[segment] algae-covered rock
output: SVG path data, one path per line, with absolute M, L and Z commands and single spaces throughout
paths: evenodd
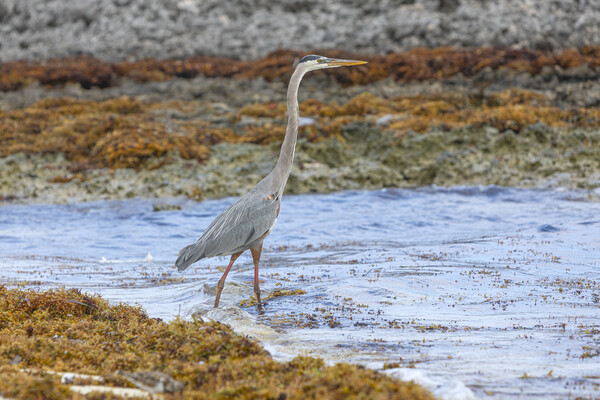
M 434 184 L 442 186 L 463 185 L 504 185 L 522 187 L 549 187 L 594 188 L 600 186 L 600 130 L 572 130 L 549 128 L 542 131 L 538 128 L 517 133 L 510 131 L 500 132 L 495 129 L 460 128 L 448 132 L 436 130 L 424 133 L 412 133 L 396 138 L 392 132 L 369 128 L 345 142 L 332 138 L 314 143 L 302 140 L 298 145 L 296 160 L 285 190 L 289 193 L 319 193 L 350 189 L 393 187 L 410 187 Z M 119 169 L 112 172 L 108 169 L 92 170 L 78 174 L 70 173 L 64 163 L 63 155 L 25 155 L 21 153 L 0 159 L 0 194 L 3 198 L 23 201 L 62 202 L 135 197 L 161 197 L 184 196 L 199 199 L 242 195 L 269 173 L 276 160 L 279 145 L 263 146 L 252 144 L 221 144 L 213 148 L 209 161 L 205 164 L 183 159 L 176 154 L 169 155 L 168 162 L 158 169 Z
M 100 297 L 85 294 L 73 289 L 41 292 L 0 287 L 0 396 L 15 399 L 81 399 L 80 389 L 93 378 L 96 389 L 100 383 L 102 394 L 91 398 L 124 399 L 115 389 L 131 387 L 130 382 L 147 392 L 159 393 L 165 399 L 213 399 L 217 398 L 260 399 L 433 399 L 432 395 L 414 383 L 398 381 L 385 375 L 355 365 L 341 364 L 326 366 L 323 360 L 309 357 L 298 357 L 287 363 L 277 363 L 254 339 L 234 333 L 227 325 L 195 319 L 191 321 L 178 320 L 167 322 L 148 317 L 140 307 L 109 304 Z M 19 365 L 10 365 L 19 356 Z M 61 379 L 64 373 L 68 373 L 69 379 Z M 77 378 L 76 386 L 70 385 Z
M 329 192 L 334 190 L 431 185 L 504 185 L 534 187 L 559 186 L 593 188 L 598 186 L 600 115 L 595 108 L 554 106 L 548 97 L 537 92 L 513 89 L 494 93 L 434 93 L 383 98 L 363 91 L 343 104 L 306 99 L 299 107 L 314 123 L 300 128 L 295 162 L 287 187 L 288 193 Z M 59 202 L 120 198 L 185 196 L 197 200 L 214 197 L 238 196 L 249 190 L 273 169 L 285 131 L 285 103 L 255 103 L 238 108 L 193 101 L 144 102 L 126 97 L 98 102 L 72 99 L 45 99 L 27 108 L 0 112 L 0 135 L 0 197 L 5 200 Z M 254 120 L 239 125 L 248 113 Z M 386 116 L 386 124 L 378 123 Z

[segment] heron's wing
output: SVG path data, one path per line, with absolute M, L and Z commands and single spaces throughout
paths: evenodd
M 182 249 L 176 264 L 181 271 L 194 262 L 202 258 L 230 254 L 234 251 L 250 244 L 268 232 L 276 221 L 279 204 L 279 197 L 272 198 L 261 195 L 251 191 L 223 211 L 208 227 L 197 242 Z
M 249 244 L 264 235 L 273 225 L 277 217 L 278 200 L 255 196 L 248 196 L 247 198 L 243 197 L 227 209 L 216 218 L 206 230 L 198 241 L 198 243 L 206 243 L 206 257 L 209 257 L 228 253 L 234 250 Z

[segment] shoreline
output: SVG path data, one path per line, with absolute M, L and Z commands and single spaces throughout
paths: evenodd
M 552 59 L 545 52 L 490 49 L 454 49 L 444 48 L 368 57 L 386 60 L 388 69 L 379 70 L 377 64 L 350 76 L 345 71 L 308 77 L 300 90 L 299 99 L 303 125 L 300 129 L 295 162 L 286 193 L 325 193 L 363 188 L 475 185 L 493 185 L 535 188 L 597 188 L 600 184 L 600 82 L 596 78 L 600 68 L 585 61 L 586 54 L 567 49 Z M 116 78 L 105 88 L 89 87 L 69 76 L 85 78 L 103 65 L 98 59 L 77 73 L 77 64 L 62 76 L 52 62 L 35 65 L 58 79 L 45 85 L 25 79 L 27 86 L 0 94 L 0 201 L 61 203 L 138 197 L 161 198 L 182 196 L 196 200 L 242 195 L 270 172 L 277 156 L 286 125 L 286 77 L 296 52 L 284 52 L 272 58 L 240 63 L 252 74 L 245 78 L 218 77 L 221 72 L 212 65 L 217 77 L 195 76 L 172 78 L 167 67 L 182 61 L 164 60 L 165 67 L 154 59 L 131 65 L 130 78 Z M 443 56 L 451 61 L 450 69 L 434 61 Z M 479 59 L 476 69 L 469 60 L 477 54 L 488 56 Z M 430 65 L 423 75 L 417 75 L 419 65 Z M 262 76 L 256 68 L 273 63 Z
M 245 398 L 265 397 L 274 398 L 319 398 L 325 393 L 341 398 L 373 398 L 434 399 L 430 393 L 417 384 L 398 380 L 364 367 L 341 363 L 329 367 L 322 359 L 299 356 L 288 362 L 276 362 L 256 340 L 236 333 L 227 325 L 195 318 L 191 321 L 176 320 L 168 322 L 148 317 L 140 307 L 120 304 L 112 305 L 97 295 L 90 295 L 75 289 L 63 289 L 40 291 L 7 288 L 0 285 L 3 300 L 0 304 L 2 310 L 1 339 L 6 345 L 0 355 L 3 365 L 0 369 L 0 393 L 10 399 L 28 399 L 32 397 L 75 398 L 86 392 L 119 397 L 145 397 L 157 394 L 166 399 L 195 396 L 235 395 Z
M 103 169 L 80 173 L 71 173 L 65 167 L 63 155 L 29 155 L 19 154 L 0 159 L 0 204 L 69 203 L 136 198 L 165 199 L 180 197 L 198 201 L 243 195 L 270 171 L 270 163 L 261 157 L 276 157 L 276 146 L 242 145 L 225 144 L 218 147 L 208 165 L 202 165 L 173 154 L 149 162 L 158 164 L 168 158 L 168 163 L 159 169 L 139 170 L 129 168 L 113 170 Z M 293 168 L 285 194 L 328 193 L 356 189 L 374 190 L 386 188 L 411 188 L 435 185 L 443 187 L 468 186 L 508 186 L 518 188 L 595 190 L 600 187 L 600 170 L 583 177 L 577 170 L 585 166 L 588 155 L 582 149 L 583 157 L 580 163 L 571 163 L 569 172 L 548 164 L 548 171 L 557 171 L 547 175 L 543 168 L 539 171 L 523 170 L 518 167 L 518 156 L 508 159 L 505 167 L 497 165 L 493 158 L 482 159 L 474 157 L 473 152 L 440 155 L 437 162 L 420 165 L 407 166 L 402 174 L 380 162 L 366 156 L 355 157 L 350 165 L 331 167 L 325 164 L 321 158 L 313 159 L 324 152 L 339 151 L 341 146 L 335 138 L 323 143 L 299 143 L 296 158 L 298 165 Z M 245 160 L 244 165 L 226 163 L 231 154 Z M 515 134 L 505 134 L 500 140 L 509 141 L 517 140 Z M 441 135 L 432 133 L 431 140 L 435 141 Z M 410 175 L 413 179 L 408 182 L 403 174 Z M 223 186 L 222 181 L 236 182 Z M 481 162 L 486 162 L 489 167 L 481 166 Z M 532 166 L 539 162 L 532 158 Z

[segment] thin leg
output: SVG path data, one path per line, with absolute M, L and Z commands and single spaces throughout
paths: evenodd
M 259 270 L 259 261 L 261 256 L 262 248 L 262 242 L 257 249 L 251 248 L 251 251 L 254 263 L 254 290 L 257 302 L 258 308 L 261 308 L 260 290 L 259 285 L 258 268 Z
M 230 262 L 228 266 L 223 275 L 219 281 L 217 287 L 215 303 L 214 308 L 218 307 L 219 302 L 221 293 L 224 287 L 225 280 L 232 266 L 235 261 L 242 253 L 241 251 L 240 253 L 236 253 L 231 256 Z

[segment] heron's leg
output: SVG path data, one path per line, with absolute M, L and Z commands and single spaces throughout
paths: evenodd
M 241 252 L 233 254 L 232 254 L 229 265 L 228 266 L 223 275 L 219 281 L 217 287 L 215 303 L 214 308 L 218 307 L 219 302 L 221 293 L 224 287 L 225 280 L 235 260 L 243 253 Z
M 260 293 L 259 282 L 258 272 L 259 266 L 259 261 L 261 256 L 262 248 L 262 242 L 257 249 L 251 248 L 251 251 L 254 263 L 254 290 L 257 302 L 258 307 L 261 307 Z

